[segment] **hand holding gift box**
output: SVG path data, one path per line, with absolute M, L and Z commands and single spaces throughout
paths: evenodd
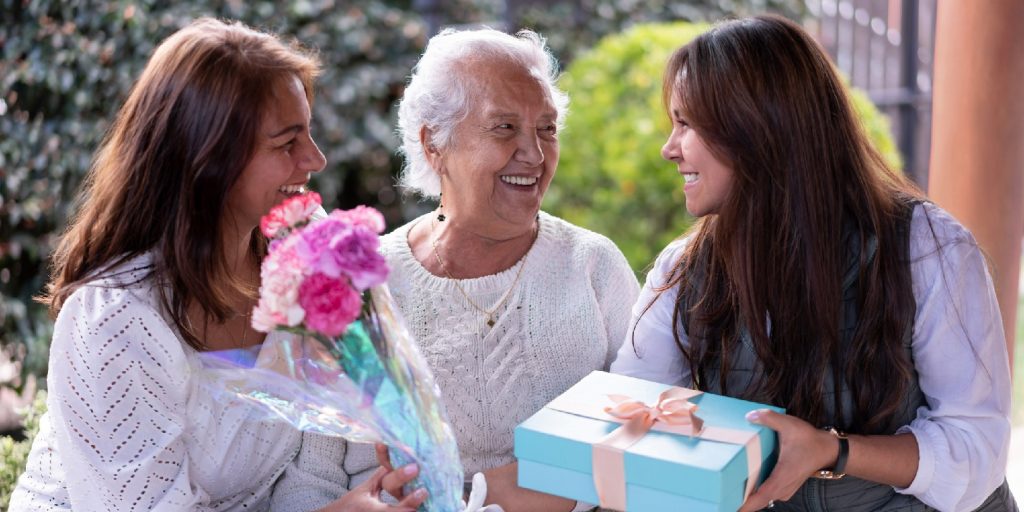
M 783 413 L 779 408 L 603 372 L 593 372 L 515 429 L 515 453 L 519 461 L 519 486 L 620 510 L 637 511 L 653 510 L 736 511 L 757 483 L 766 477 L 774 463 L 775 433 L 768 428 L 748 423 L 745 413 L 766 407 Z

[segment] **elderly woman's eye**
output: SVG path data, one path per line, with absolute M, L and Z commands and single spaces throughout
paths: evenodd
M 496 129 L 508 130 L 512 130 L 515 128 L 513 124 L 509 123 L 504 123 L 497 125 Z

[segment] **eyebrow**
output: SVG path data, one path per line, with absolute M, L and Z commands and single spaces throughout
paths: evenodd
M 295 124 L 287 127 L 275 133 L 268 135 L 268 138 L 275 139 L 291 132 L 295 133 L 300 132 L 303 128 L 303 126 L 299 124 Z
M 507 112 L 499 112 L 489 112 L 485 114 L 485 117 L 489 119 L 517 119 L 520 117 L 518 114 Z M 547 112 L 542 114 L 537 118 L 546 120 L 549 119 L 553 120 L 557 118 L 557 112 Z

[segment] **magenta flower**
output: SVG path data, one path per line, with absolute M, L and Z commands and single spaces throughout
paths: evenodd
M 333 267 L 327 269 L 321 261 L 324 257 L 325 253 L 329 251 L 332 239 L 352 227 L 332 217 L 311 223 L 295 234 L 295 241 L 296 255 L 308 269 L 310 273 L 323 273 L 331 277 L 341 277 L 340 269 Z
M 378 234 L 383 233 L 385 226 L 385 222 L 381 213 L 373 208 L 361 205 L 349 210 L 335 210 L 329 216 L 353 225 L 363 226 Z
M 299 288 L 298 299 L 299 304 L 305 312 L 305 326 L 311 330 L 330 337 L 335 337 L 343 334 L 348 327 L 357 317 L 360 313 L 362 304 L 360 294 L 353 290 L 344 279 L 330 277 L 321 273 L 316 273 L 308 277 Z
M 353 287 L 361 291 L 386 281 L 388 270 L 385 259 L 378 253 L 379 241 L 377 235 L 362 225 L 352 225 L 342 221 L 333 215 L 310 224 L 300 232 L 301 240 L 296 246 L 298 256 L 315 271 L 334 278 L 343 276 L 348 277 Z
M 322 256 L 321 260 L 327 268 L 336 267 L 349 278 L 356 289 L 361 291 L 386 282 L 388 273 L 388 269 L 385 258 L 378 252 L 379 240 L 375 233 L 361 226 L 355 226 L 350 229 L 343 231 L 332 238 L 329 251 Z

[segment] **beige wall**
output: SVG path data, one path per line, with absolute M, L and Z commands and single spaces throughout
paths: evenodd
M 939 0 L 936 35 L 931 164 L 929 179 L 929 194 L 935 202 L 949 211 L 972 231 L 991 262 L 1011 359 L 1015 332 L 1022 237 L 1024 233 L 1024 40 L 1024 0 Z

